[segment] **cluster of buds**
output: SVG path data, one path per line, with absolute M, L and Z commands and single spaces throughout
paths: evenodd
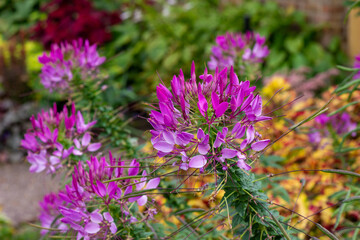
M 40 204 L 42 210 L 40 220 L 44 228 L 56 228 L 63 232 L 67 232 L 71 229 L 77 231 L 77 239 L 111 238 L 117 232 L 117 226 L 110 212 L 104 211 L 97 209 L 90 211 L 95 206 L 105 206 L 108 210 L 110 205 L 115 206 L 121 210 L 120 217 L 117 221 L 123 225 L 132 223 L 138 221 L 135 217 L 130 214 L 129 204 L 136 201 L 139 206 L 144 206 L 147 202 L 148 198 L 146 194 L 143 190 L 148 190 L 157 189 L 161 178 L 153 178 L 147 181 L 147 174 L 145 170 L 138 176 L 140 169 L 140 164 L 135 159 L 126 167 L 125 162 L 115 158 L 109 153 L 109 161 L 104 157 L 99 158 L 93 157 L 84 165 L 81 161 L 75 166 L 71 184 L 65 186 L 65 190 L 58 193 L 47 195 Z M 150 208 L 146 217 L 150 219 L 157 212 Z M 41 233 L 45 234 L 50 232 L 46 230 Z M 128 169 L 125 176 L 124 168 Z
M 265 45 L 265 37 L 260 36 L 259 34 L 255 34 L 255 37 L 253 32 L 247 32 L 246 34 L 236 33 L 228 33 L 216 37 L 216 41 L 217 45 L 212 47 L 212 54 L 208 63 L 209 69 L 214 70 L 217 68 L 222 69 L 226 67 L 230 68 L 233 65 L 235 69 L 240 68 L 239 70 L 243 70 L 246 64 L 251 64 L 258 63 L 262 62 L 264 58 L 268 56 L 269 52 L 269 48 Z
M 69 88 L 69 83 L 73 78 L 75 71 L 80 71 L 83 76 L 97 70 L 97 67 L 105 61 L 105 57 L 100 57 L 96 49 L 96 45 L 90 45 L 88 40 L 84 41 L 81 39 L 75 40 L 71 43 L 66 42 L 59 44 L 52 44 L 51 51 L 49 54 L 43 53 L 43 55 L 39 57 L 39 62 L 43 64 L 42 71 L 40 75 L 41 81 L 44 87 L 52 91 L 55 89 L 60 90 Z
M 62 167 L 62 163 L 68 159 L 71 155 L 80 156 L 84 154 L 84 152 L 95 152 L 100 149 L 102 143 L 91 143 L 91 135 L 89 130 L 97 121 L 93 121 L 86 124 L 81 112 L 76 110 L 74 104 L 72 105 L 70 114 L 66 106 L 58 113 L 56 103 L 53 107 L 47 112 L 43 111 L 36 116 L 32 116 L 30 119 L 32 124 L 32 128 L 28 130 L 21 142 L 21 146 L 27 150 L 27 159 L 31 165 L 30 172 L 40 172 L 45 170 L 49 173 L 54 173 L 58 168 Z
M 322 114 L 315 118 L 315 127 L 311 129 L 310 133 L 308 134 L 309 140 L 311 143 L 316 144 L 320 144 L 320 143 L 323 138 L 327 138 L 330 136 L 329 127 L 339 135 L 342 135 L 352 131 L 357 128 L 357 124 L 354 122 L 352 122 L 349 114 L 345 112 L 345 113 L 340 114 L 336 114 L 330 117 L 325 114 Z M 353 132 L 352 135 L 354 137 L 356 136 L 356 132 Z
M 153 126 L 151 142 L 153 146 L 158 152 L 159 157 L 166 157 L 181 169 L 186 170 L 191 167 L 203 171 L 211 163 L 220 163 L 225 171 L 230 166 L 236 165 L 243 170 L 250 170 L 251 168 L 247 163 L 251 152 L 261 151 L 269 144 L 270 140 L 261 140 L 261 136 L 256 130 L 254 124 L 272 118 L 262 115 L 262 100 L 260 96 L 254 93 L 255 87 L 251 87 L 249 81 L 240 82 L 232 67 L 229 72 L 227 67 L 220 71 L 216 68 L 215 75 L 209 74 L 205 68 L 204 74 L 199 76 L 200 82 L 197 82 L 194 63 L 192 64 L 191 77 L 187 82 L 181 70 L 179 76 L 174 76 L 171 82 L 171 91 L 161 83 L 157 88 L 157 96 L 160 103 L 151 112 L 148 121 Z

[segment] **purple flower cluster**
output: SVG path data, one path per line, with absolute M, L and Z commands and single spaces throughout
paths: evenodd
M 360 55 L 359 55 L 355 57 L 354 66 L 354 68 L 356 68 L 360 69 L 360 59 Z M 359 69 L 359 73 L 358 71 L 353 77 L 353 79 L 360 79 L 360 71 Z
M 264 58 L 268 56 L 269 52 L 269 48 L 265 45 L 265 37 L 261 37 L 259 34 L 255 34 L 251 32 L 247 32 L 246 34 L 236 33 L 228 33 L 216 37 L 216 41 L 217 45 L 212 47 L 212 55 L 208 64 L 210 70 L 214 70 L 219 67 L 220 69 L 231 66 L 238 67 L 238 63 L 257 63 L 262 62 Z
M 314 129 L 313 127 L 308 135 L 309 139 L 309 141 L 314 144 L 319 144 L 323 138 L 330 136 L 330 134 L 327 127 L 331 126 L 335 132 L 339 135 L 342 135 L 352 131 L 352 130 L 356 129 L 357 125 L 357 124 L 351 121 L 350 116 L 348 113 L 344 113 L 340 114 L 336 114 L 332 116 L 328 117 L 326 114 L 322 114 L 315 118 L 316 125 Z M 356 136 L 356 132 L 352 132 L 352 136 Z
M 96 122 L 96 120 L 86 124 L 80 111 L 76 111 L 74 103 L 71 109 L 70 115 L 66 106 L 65 106 L 61 112 L 57 112 L 57 107 L 55 103 L 54 106 L 47 112 L 43 111 L 36 116 L 38 117 L 32 116 L 30 119 L 32 124 L 32 128 L 28 130 L 21 142 L 21 146 L 28 151 L 27 159 L 31 165 L 30 172 L 35 172 L 37 173 L 45 170 L 49 173 L 54 173 L 58 168 L 62 167 L 62 162 L 70 157 L 70 155 L 81 155 L 85 152 L 95 152 L 101 147 L 101 143 L 91 143 L 91 136 L 89 130 Z
M 42 210 L 40 218 L 43 227 L 48 228 L 56 228 L 63 232 L 74 230 L 77 234 L 77 239 L 94 239 L 100 238 L 109 239 L 116 233 L 117 229 L 116 223 L 109 212 L 102 212 L 98 209 L 88 211 L 95 206 L 108 206 L 113 204 L 121 209 L 120 217 L 119 221 L 123 224 L 132 223 L 138 220 L 130 214 L 129 203 L 137 201 L 138 206 L 142 206 L 146 204 L 148 199 L 145 193 L 136 194 L 136 192 L 145 189 L 151 190 L 157 188 L 161 178 L 154 178 L 147 181 L 147 174 L 144 170 L 139 181 L 135 179 L 139 172 L 140 164 L 135 159 L 126 167 L 125 162 L 120 159 L 116 160 L 109 151 L 109 164 L 105 157 L 98 158 L 94 156 L 84 164 L 80 162 L 75 166 L 71 184 L 65 186 L 65 190 L 58 193 L 47 195 L 40 204 Z M 149 208 L 148 213 L 148 218 L 152 218 L 157 211 Z M 126 176 L 124 172 L 124 168 L 128 168 Z M 49 231 L 43 231 L 44 235 Z
M 45 87 L 51 91 L 55 89 L 65 89 L 69 87 L 69 83 L 73 78 L 74 70 L 79 67 L 83 75 L 92 72 L 105 61 L 105 57 L 100 57 L 96 49 L 96 45 L 90 45 L 88 40 L 84 41 L 80 39 L 70 43 L 66 42 L 59 44 L 52 44 L 51 51 L 49 54 L 43 53 L 43 55 L 39 57 L 39 62 L 43 65 L 41 75 L 40 73 L 41 82 Z
M 208 74 L 207 69 L 198 78 L 202 81 L 197 82 L 194 63 L 192 64 L 191 77 L 187 82 L 181 70 L 179 76 L 174 76 L 171 82 L 171 91 L 161 83 L 157 88 L 157 95 L 159 103 L 155 110 L 151 111 L 148 121 L 153 126 L 151 142 L 153 146 L 158 152 L 159 157 L 167 156 L 171 160 L 175 160 L 174 165 L 178 165 L 180 169 L 194 168 L 204 170 L 207 165 L 215 161 L 221 164 L 225 170 L 229 166 L 236 165 L 240 168 L 247 170 L 252 169 L 246 162 L 248 151 L 261 151 L 269 144 L 270 140 L 261 140 L 261 135 L 255 130 L 254 123 L 272 119 L 262 115 L 262 100 L 260 96 L 254 93 L 255 87 L 251 87 L 249 81 L 240 82 L 232 67 L 229 72 L 226 67 L 221 71 L 216 70 L 214 75 Z

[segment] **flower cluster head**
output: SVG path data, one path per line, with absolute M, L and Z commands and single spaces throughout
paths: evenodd
M 339 135 L 342 135 L 350 132 L 357 128 L 357 124 L 354 122 L 352 122 L 349 114 L 345 112 L 346 113 L 332 115 L 330 117 L 325 114 L 322 114 L 315 118 L 315 127 L 310 130 L 312 131 L 308 134 L 309 140 L 310 142 L 314 144 L 319 144 L 323 138 L 328 138 L 330 135 L 329 128 L 327 127 L 331 127 L 334 132 Z M 352 132 L 352 137 L 356 136 L 356 132 Z
M 40 218 L 43 227 L 60 229 L 62 232 L 75 231 L 77 235 L 77 239 L 110 239 L 117 231 L 116 221 L 122 225 L 130 224 L 139 221 L 132 215 L 128 205 L 135 201 L 140 206 L 146 205 L 148 199 L 145 193 L 138 193 L 136 191 L 156 189 L 160 182 L 160 178 L 154 178 L 147 181 L 148 176 L 145 170 L 139 177 L 140 165 L 136 159 L 126 165 L 125 161 L 113 157 L 110 151 L 108 162 L 105 157 L 98 158 L 92 156 L 85 164 L 80 162 L 74 167 L 74 171 L 71 183 L 65 186 L 65 190 L 61 191 L 57 194 L 51 194 L 45 197 L 40 204 L 42 210 Z M 94 210 L 94 206 L 106 206 L 108 210 L 110 205 L 120 209 L 120 216 L 115 221 L 110 212 L 97 209 Z M 150 209 L 145 217 L 150 220 L 156 212 Z M 43 231 L 44 235 L 49 231 Z M 139 176 L 138 180 L 135 179 Z
M 212 54 L 208 63 L 209 69 L 214 70 L 218 68 L 222 69 L 226 67 L 230 68 L 230 66 L 238 67 L 243 68 L 245 64 L 252 64 L 262 62 L 264 58 L 268 56 L 269 52 L 268 48 L 265 44 L 265 38 L 256 33 L 250 32 L 245 33 L 247 34 L 235 33 L 228 33 L 216 37 L 216 44 L 218 45 L 212 47 Z
M 157 88 L 157 95 L 159 102 L 155 110 L 151 111 L 148 121 L 153 126 L 151 142 L 153 146 L 158 152 L 159 157 L 167 156 L 171 160 L 175 160 L 174 165 L 178 165 L 180 169 L 186 170 L 192 168 L 204 170 L 208 164 L 215 162 L 220 163 L 224 169 L 234 165 L 247 171 L 251 168 L 245 161 L 250 157 L 249 153 L 261 151 L 269 144 L 270 140 L 261 140 L 261 136 L 256 130 L 254 124 L 272 118 L 262 115 L 262 98 L 254 92 L 256 87 L 251 87 L 249 81 L 240 82 L 232 67 L 229 71 L 226 67 L 220 71 L 216 69 L 215 74 L 209 74 L 205 68 L 204 74 L 200 75 L 198 80 L 195 73 L 195 66 L 193 62 L 190 79 L 186 81 L 181 70 L 179 76 L 174 76 L 171 82 L 171 91 L 161 83 Z
M 83 75 L 91 73 L 96 71 L 99 65 L 100 65 L 105 61 L 105 57 L 100 57 L 96 49 L 96 45 L 90 45 L 88 40 L 84 41 L 81 39 L 70 42 L 64 42 L 60 44 L 53 44 L 49 54 L 45 53 L 39 57 L 39 62 L 43 64 L 42 71 L 40 75 L 41 81 L 44 87 L 52 91 L 55 89 L 65 89 L 69 87 L 69 83 L 73 78 L 76 71 L 80 71 Z
M 49 173 L 54 173 L 58 168 L 62 167 L 62 162 L 72 156 L 80 156 L 84 154 L 84 152 L 96 152 L 101 147 L 101 143 L 91 143 L 91 139 L 90 128 L 95 125 L 96 121 L 85 123 L 82 113 L 80 111 L 76 111 L 74 103 L 69 113 L 66 105 L 61 112 L 58 113 L 56 103 L 53 107 L 47 112 L 43 110 L 36 116 L 32 116 L 30 119 L 32 124 L 32 128 L 28 130 L 21 142 L 21 146 L 27 150 L 27 159 L 31 165 L 30 172 L 41 172 L 45 170 Z
M 358 68 L 359 70 L 353 77 L 353 79 L 360 79 L 360 55 L 359 55 L 355 57 L 354 66 L 354 68 Z

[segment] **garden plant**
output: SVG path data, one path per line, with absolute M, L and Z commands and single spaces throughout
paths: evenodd
M 285 16 L 283 23 L 276 25 L 258 17 L 265 9 L 272 18 L 280 18 L 281 14 L 273 3 L 259 4 L 247 0 L 239 11 L 225 5 L 223 11 L 229 14 L 229 21 L 241 16 L 250 9 L 252 26 L 260 26 L 258 32 L 243 26 L 239 29 L 223 18 L 205 35 L 206 20 L 217 23 L 216 1 L 193 1 L 188 5 L 163 3 L 160 15 L 152 2 L 132 1 L 120 17 L 104 10 L 96 10 L 84 0 L 72 6 L 63 1 L 52 1 L 45 9 L 48 13 L 47 21 L 55 30 L 58 14 L 63 22 L 69 20 L 65 17 L 66 9 L 81 8 L 84 14 L 75 24 L 80 33 L 90 27 L 82 19 L 90 16 L 95 25 L 99 16 L 113 25 L 111 33 L 100 34 L 86 30 L 86 38 L 80 38 L 75 34 L 62 38 L 40 22 L 34 29 L 47 49 L 38 58 L 41 69 L 36 81 L 54 102 L 31 117 L 29 127 L 21 141 L 21 147 L 26 150 L 26 158 L 31 173 L 46 173 L 61 180 L 61 190 L 47 194 L 40 203 L 39 222 L 29 224 L 39 231 L 42 239 L 311 239 L 360 239 L 360 189 L 358 185 L 360 176 L 359 116 L 360 108 L 360 55 L 355 58 L 353 67 L 346 67 L 341 53 L 333 56 L 315 41 L 315 29 L 306 26 L 303 16 L 296 13 Z M 135 130 L 129 108 L 129 102 L 144 100 L 140 105 L 147 113 L 135 119 L 144 127 Z M 290 31 L 293 21 L 303 30 L 301 36 Z M 329 47 L 329 52 L 336 52 L 340 43 L 335 39 Z M 281 46 L 283 30 L 276 36 L 278 29 L 288 29 L 289 33 Z M 206 10 L 202 19 L 195 18 L 199 6 Z M 155 65 L 159 65 L 156 81 L 151 78 Z M 318 53 L 325 61 L 311 58 L 312 51 Z M 176 32 L 167 26 L 169 22 L 177 22 Z M 170 35 L 177 35 L 182 41 L 172 43 Z M 119 86 L 125 89 L 119 92 L 118 99 L 112 95 Z M 192 40 L 202 35 L 196 46 L 191 44 Z M 329 86 L 328 82 L 333 76 L 337 85 Z M 52 12 L 51 4 L 58 4 L 59 10 Z M 337 69 L 331 68 L 334 63 L 340 63 Z M 140 92 L 147 97 L 134 97 Z M 340 73 L 348 76 L 341 81 Z M 116 41 L 111 42 L 111 34 L 115 36 Z M 146 43 L 151 37 L 157 41 Z M 99 31 L 105 28 L 99 23 Z M 115 63 L 119 68 L 110 67 Z

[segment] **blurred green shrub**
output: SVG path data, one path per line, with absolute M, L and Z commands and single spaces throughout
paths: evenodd
M 241 32 L 246 28 L 245 17 L 249 17 L 251 29 L 267 37 L 267 43 L 271 51 L 270 55 L 263 67 L 263 72 L 267 75 L 282 70 L 288 70 L 302 66 L 310 66 L 313 72 L 308 75 L 313 75 L 347 61 L 345 54 L 340 49 L 340 38 L 334 37 L 329 46 L 323 46 L 318 42 L 321 35 L 321 27 L 312 25 L 307 22 L 304 14 L 296 11 L 286 11 L 273 2 L 260 3 L 256 1 L 246 1 L 240 5 L 221 5 L 219 1 L 208 1 L 193 0 L 185 2 L 181 1 L 176 4 L 169 4 L 166 0 L 156 4 L 147 4 L 142 1 L 135 1 L 127 6 L 129 18 L 119 25 L 113 27 L 113 41 L 104 47 L 106 54 L 109 58 L 108 65 L 111 73 L 109 86 L 113 86 L 124 91 L 121 97 L 111 97 L 115 102 L 137 97 L 132 92 L 134 91 L 138 94 L 149 94 L 159 81 L 159 77 L 165 82 L 170 81 L 173 74 L 177 73 L 176 69 L 183 68 L 183 72 L 189 72 L 192 59 L 198 64 L 206 64 L 209 59 L 211 47 L 215 42 L 215 37 L 228 31 L 235 32 Z
M 233 32 L 242 32 L 248 28 L 245 18 L 250 18 L 250 28 L 266 37 L 271 52 L 263 66 L 263 75 L 269 75 L 275 72 L 289 70 L 303 66 L 309 66 L 313 71 L 307 75 L 311 77 L 338 64 L 343 64 L 347 62 L 346 56 L 340 49 L 340 37 L 334 37 L 328 46 L 324 46 L 319 43 L 322 27 L 312 25 L 307 22 L 304 14 L 299 12 L 281 8 L 274 2 L 245 1 L 239 5 L 224 4 L 219 0 L 204 1 L 198 0 L 180 1 L 165 1 L 121 0 L 108 1 L 92 0 L 95 7 L 105 10 L 116 10 L 122 12 L 121 18 L 125 21 L 111 27 L 113 39 L 102 47 L 103 53 L 108 58 L 105 68 L 109 69 L 109 77 L 107 83 L 109 87 L 105 94 L 106 100 L 110 105 L 117 106 L 139 101 L 151 93 L 159 81 L 169 82 L 173 74 L 177 74 L 177 69 L 182 68 L 185 73 L 189 72 L 192 59 L 198 65 L 206 64 L 209 59 L 211 47 L 215 42 L 215 37 L 228 31 Z M 40 19 L 47 19 L 44 15 L 40 14 L 39 8 L 47 0 L 31 0 L 23 4 L 24 1 L 20 0 L 6 4 L 0 4 L 0 32 L 8 31 L 6 35 L 15 33 L 20 29 L 30 29 L 30 26 Z

